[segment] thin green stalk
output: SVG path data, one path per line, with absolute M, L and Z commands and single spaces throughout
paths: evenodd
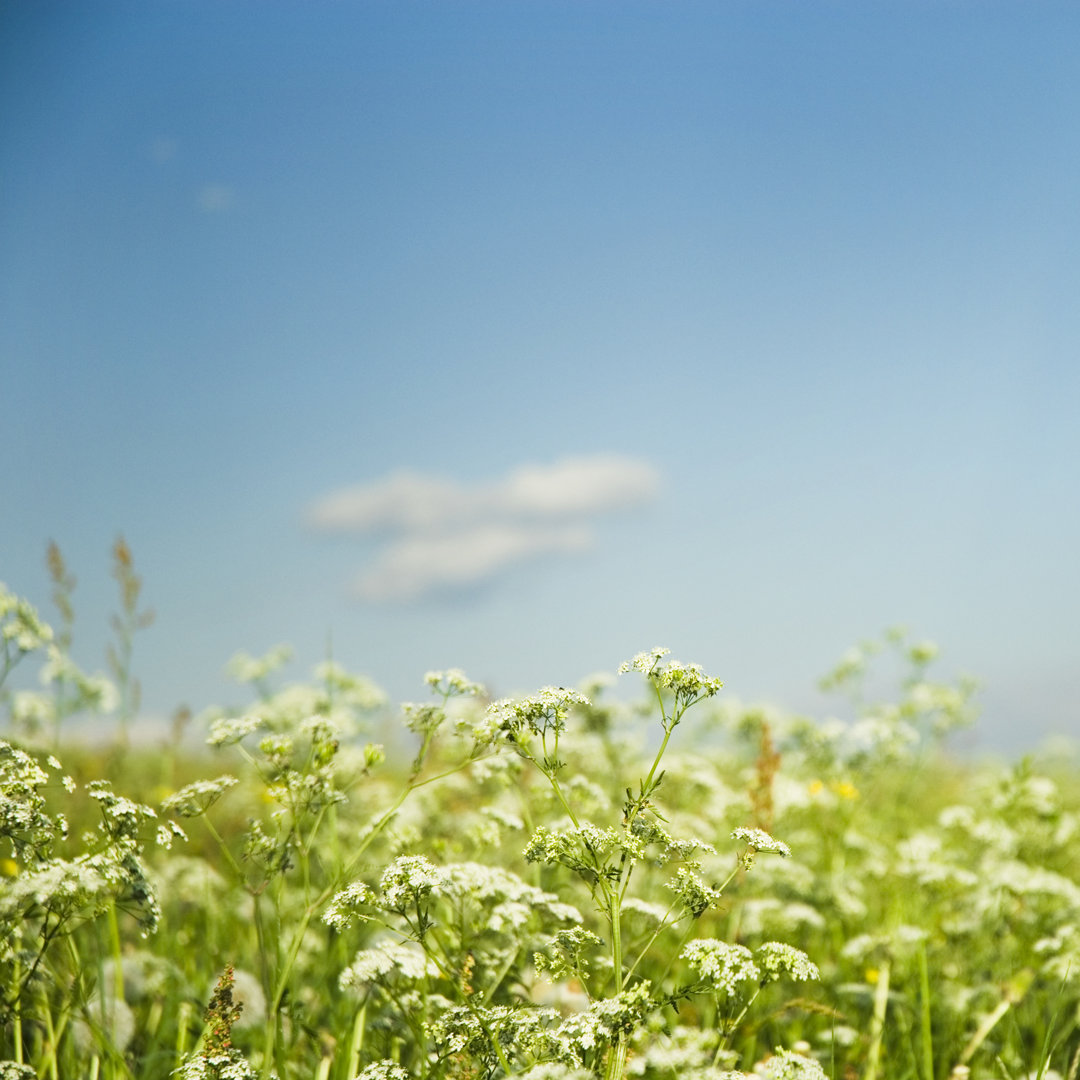
M 191 1003 L 185 1000 L 180 1003 L 177 1020 L 177 1034 L 175 1046 L 175 1056 L 178 1067 L 186 1055 L 189 1035 L 189 1027 L 192 1017 L 193 1009 Z
M 888 999 L 891 965 L 890 959 L 886 957 L 879 968 L 878 979 L 875 990 L 874 1007 L 871 1024 L 871 1040 L 866 1069 L 862 1080 L 876 1080 L 879 1067 Z
M 918 954 L 920 985 L 920 1005 L 922 1064 L 924 1080 L 934 1080 L 934 1062 L 931 1020 L 929 977 L 925 943 L 921 943 Z
M 18 946 L 22 941 L 17 938 L 15 943 L 16 947 L 14 952 L 13 967 L 14 982 L 17 990 L 12 1006 L 14 1050 L 14 1061 L 19 1064 L 24 1063 L 23 1054 L 22 1022 L 21 1009 L 21 990 L 20 986 L 21 968 L 20 955 Z
M 366 996 L 354 1019 L 347 1056 L 346 1069 L 344 1075 L 349 1080 L 356 1076 L 359 1070 L 359 1062 L 363 1047 L 366 1030 L 366 1018 L 368 1001 Z

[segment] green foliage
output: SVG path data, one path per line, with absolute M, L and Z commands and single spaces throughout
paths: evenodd
M 10 736 L 0 747 L 0 1076 L 265 1077 L 355 1080 L 630 1077 L 705 1080 L 740 1077 L 924 1080 L 986 1076 L 1075 1078 L 1080 1050 L 1080 791 L 1075 763 L 1026 760 L 1008 767 L 959 765 L 943 750 L 946 733 L 973 720 L 972 685 L 930 679 L 937 648 L 892 632 L 884 642 L 902 666 L 895 695 L 871 704 L 875 644 L 849 654 L 826 682 L 853 699 L 854 720 L 818 722 L 723 702 L 720 681 L 655 649 L 632 658 L 620 672 L 644 685 L 644 702 L 627 707 L 604 696 L 612 678 L 496 702 L 458 670 L 427 674 L 428 701 L 392 711 L 372 682 L 328 662 L 308 682 L 278 685 L 288 652 L 234 657 L 229 669 L 254 695 L 246 708 L 205 713 L 206 750 L 57 746 L 63 718 L 86 708 L 113 714 L 122 744 L 138 703 L 129 645 L 146 618 L 128 550 L 114 553 L 122 595 L 111 665 L 119 690 L 71 662 L 74 581 L 55 547 L 48 556 L 62 628 L 55 634 L 28 603 L 0 588 L 1 677 L 38 656 L 44 678 L 36 727 L 22 691 L 5 691 Z M 409 749 L 387 754 L 378 738 Z

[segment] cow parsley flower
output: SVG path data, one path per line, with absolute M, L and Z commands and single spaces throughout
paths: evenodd
M 188 839 L 186 834 L 182 828 L 176 822 L 169 820 L 157 828 L 156 835 L 157 844 L 167 850 L 171 849 L 174 841 L 178 839 L 185 841 Z
M 201 815 L 229 789 L 239 783 L 238 778 L 228 775 L 222 775 L 213 780 L 201 780 L 190 783 L 161 803 L 162 809 L 174 812 L 182 817 L 196 817 Z
M 717 905 L 721 899 L 722 891 L 706 884 L 698 875 L 686 867 L 678 868 L 674 877 L 667 883 L 667 887 L 673 890 L 684 908 L 696 919 L 709 908 Z
M 445 875 L 424 856 L 400 856 L 384 871 L 380 884 L 383 904 L 391 910 L 400 912 L 427 897 L 434 890 L 442 886 L 445 880 Z
M 745 842 L 753 852 L 778 854 L 784 857 L 791 857 L 791 848 L 785 843 L 775 839 L 763 830 L 756 828 L 738 827 L 731 834 L 731 839 Z
M 6 646 L 9 641 L 23 654 L 48 645 L 53 639 L 53 631 L 39 616 L 33 605 L 11 593 L 4 584 L 0 581 L 0 641 Z
M 340 974 L 339 983 L 342 989 L 362 989 L 371 983 L 384 981 L 391 976 L 398 980 L 413 982 L 421 981 L 426 976 L 435 977 L 440 973 L 433 962 L 427 959 L 421 948 L 411 943 L 389 942 L 358 952 L 350 965 Z
M 370 917 L 362 913 L 361 908 L 375 904 L 376 896 L 373 890 L 362 881 L 354 881 L 334 895 L 322 917 L 324 922 L 340 932 L 349 927 L 358 919 L 366 920 Z
M 0 1080 L 36 1080 L 37 1074 L 35 1070 L 29 1066 L 8 1060 L 6 1061 L 0 1061 Z
M 233 745 L 240 742 L 247 736 L 260 729 L 264 723 L 261 717 L 249 713 L 236 718 L 219 718 L 212 722 L 209 735 L 206 740 L 207 744 L 214 747 L 221 747 Z
M 455 696 L 471 696 L 482 697 L 486 695 L 486 689 L 482 684 L 469 680 L 462 670 L 455 668 L 427 672 L 424 678 L 425 683 L 435 692 L 446 697 Z
M 389 1059 L 385 1059 L 366 1066 L 355 1078 L 355 1080 L 410 1080 L 409 1075 L 401 1066 Z
M 774 981 L 785 975 L 797 981 L 817 980 L 820 976 L 819 970 L 804 952 L 784 943 L 770 941 L 759 946 L 755 953 L 756 959 L 762 970 L 764 983 Z
M 739 984 L 745 981 L 759 982 L 762 973 L 755 963 L 749 949 L 742 945 L 730 944 L 711 938 L 691 940 L 679 956 L 698 972 L 702 979 L 710 983 L 717 992 L 730 996 L 736 994 Z
M 486 723 L 508 738 L 526 729 L 534 735 L 556 734 L 565 730 L 567 716 L 572 707 L 590 704 L 589 700 L 578 691 L 559 687 L 545 687 L 532 696 L 519 699 L 502 699 L 489 706 L 485 715 Z
M 659 688 L 670 691 L 683 707 L 702 698 L 712 697 L 721 690 L 724 684 L 719 678 L 705 676 L 700 665 L 683 663 L 674 659 L 662 664 L 664 657 L 671 653 L 667 648 L 657 647 L 650 651 L 639 653 L 630 660 L 622 663 L 617 670 L 622 674 L 636 670 L 644 675 Z
M 767 1060 L 758 1072 L 768 1080 L 828 1080 L 827 1075 L 817 1061 L 794 1052 L 782 1049 L 778 1049 L 776 1054 Z
M 559 1059 L 572 1067 L 582 1067 L 584 1054 L 612 1043 L 619 1037 L 627 1037 L 642 1023 L 652 1006 L 649 980 L 643 981 L 613 997 L 593 1002 L 589 1009 L 565 1018 L 558 1028 L 547 1036 Z

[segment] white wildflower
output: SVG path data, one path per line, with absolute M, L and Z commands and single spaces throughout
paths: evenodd
M 817 1061 L 794 1052 L 779 1049 L 775 1055 L 767 1060 L 760 1070 L 760 1074 L 768 1080 L 828 1080 L 827 1075 Z
M 252 714 L 246 714 L 236 718 L 220 718 L 213 721 L 206 741 L 209 746 L 219 747 L 234 745 L 263 726 L 262 718 Z
M 442 872 L 424 856 L 400 856 L 385 870 L 380 883 L 383 904 L 390 910 L 402 911 L 423 899 L 444 883 L 445 878 Z
M 617 670 L 621 674 L 636 670 L 644 675 L 658 687 L 668 690 L 686 705 L 700 699 L 714 696 L 724 685 L 721 679 L 705 676 L 700 665 L 683 663 L 675 660 L 662 663 L 663 658 L 671 653 L 669 649 L 658 647 L 650 651 L 639 653 L 630 660 L 622 663 Z
M 188 839 L 186 834 L 182 828 L 175 822 L 170 820 L 157 827 L 156 837 L 157 845 L 167 850 L 171 849 L 174 841 L 178 839 L 185 841 Z
M 409 1075 L 401 1066 L 389 1059 L 385 1059 L 368 1065 L 356 1076 L 354 1080 L 410 1080 Z
M 354 881 L 332 898 L 322 918 L 325 923 L 339 931 L 346 929 L 357 919 L 368 919 L 359 909 L 376 904 L 376 896 L 373 890 L 362 881 Z
M 438 968 L 425 955 L 421 948 L 413 943 L 386 943 L 358 952 L 349 966 L 341 974 L 339 984 L 344 989 L 361 989 L 374 982 L 385 981 L 388 975 L 409 982 L 421 981 L 425 976 L 436 977 L 439 973 Z
M 731 834 L 731 839 L 745 842 L 754 852 L 779 854 L 783 857 L 791 857 L 791 848 L 785 843 L 775 839 L 763 830 L 756 828 L 738 827 Z
M 163 809 L 177 813 L 180 817 L 195 817 L 201 815 L 229 789 L 239 783 L 238 778 L 228 775 L 222 775 L 213 780 L 202 780 L 193 782 L 163 801 L 161 805 Z
M 760 945 L 755 952 L 756 959 L 763 973 L 764 982 L 774 981 L 785 975 L 796 981 L 816 980 L 820 978 L 819 970 L 804 952 L 784 943 L 772 941 Z
M 429 671 L 424 678 L 425 683 L 435 692 L 447 696 L 473 696 L 482 697 L 486 695 L 486 689 L 482 684 L 474 682 L 468 679 L 464 672 L 456 668 L 434 671 Z
M 742 945 L 730 944 L 711 938 L 690 941 L 680 954 L 699 974 L 701 978 L 711 983 L 718 992 L 734 996 L 740 983 L 747 981 L 758 982 L 762 976 L 749 949 Z

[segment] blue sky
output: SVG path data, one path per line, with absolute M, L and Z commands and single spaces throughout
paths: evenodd
M 147 713 L 241 699 L 222 672 L 231 654 L 291 642 L 298 679 L 328 651 L 404 699 L 421 696 L 424 671 L 456 664 L 502 693 L 574 681 L 659 643 L 724 678 L 733 696 L 823 710 L 813 684 L 849 644 L 899 622 L 943 645 L 942 675 L 967 670 L 982 680 L 985 715 L 973 745 L 1022 748 L 1047 733 L 1080 733 L 1080 367 L 1080 10 L 1072 3 L 408 3 L 6 3 L 0 6 L 0 393 L 5 452 L 0 478 L 0 580 L 49 611 L 44 549 L 55 538 L 78 578 L 75 657 L 99 669 L 113 597 L 108 550 L 122 531 L 158 618 L 135 645 Z

